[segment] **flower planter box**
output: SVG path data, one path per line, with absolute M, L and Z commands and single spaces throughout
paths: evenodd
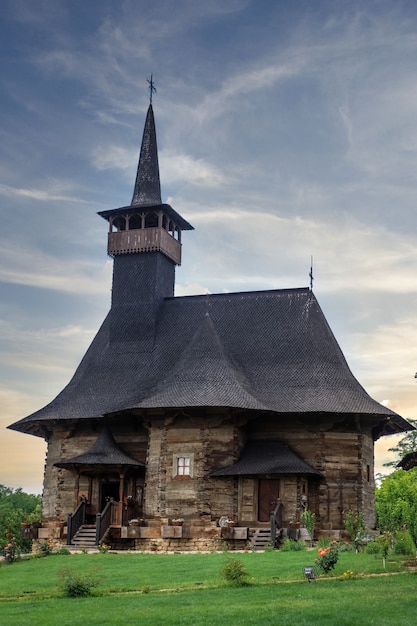
M 225 539 L 242 540 L 246 540 L 248 537 L 248 527 L 239 527 L 235 526 L 226 526 L 221 528 L 221 537 Z
M 160 537 L 160 528 L 154 528 L 147 526 L 123 526 L 120 530 L 120 537 L 123 539 L 154 539 Z
M 161 537 L 165 539 L 174 538 L 182 538 L 183 536 L 183 526 L 181 525 L 174 526 L 173 524 L 169 525 L 165 525 L 161 526 Z

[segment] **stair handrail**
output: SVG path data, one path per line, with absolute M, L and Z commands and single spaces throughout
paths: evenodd
M 112 508 L 114 503 L 114 499 L 112 497 L 106 504 L 102 512 L 96 514 L 96 544 L 98 545 L 102 541 L 111 525 L 112 517 Z
M 275 549 L 277 542 L 277 536 L 276 538 L 277 529 L 282 527 L 282 503 L 278 498 L 276 506 L 274 510 L 270 515 L 271 535 L 271 544 Z
M 83 498 L 79 503 L 77 507 L 74 512 L 68 514 L 67 525 L 67 545 L 71 545 L 73 538 L 78 531 L 81 526 L 85 523 L 86 517 L 86 509 L 87 503 Z

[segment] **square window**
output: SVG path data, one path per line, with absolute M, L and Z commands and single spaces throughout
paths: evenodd
M 190 471 L 191 467 L 190 458 L 188 457 L 178 457 L 177 460 L 177 475 L 190 475 Z
M 188 478 L 193 478 L 193 468 L 194 456 L 192 453 L 190 454 L 179 453 L 181 454 L 174 454 L 173 459 L 172 474 L 173 478 L 179 477 Z

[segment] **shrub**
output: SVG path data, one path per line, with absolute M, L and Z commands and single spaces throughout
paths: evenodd
M 107 544 L 103 542 L 98 545 L 98 551 L 101 553 L 108 553 L 108 552 L 110 549 L 110 545 Z
M 7 564 L 11 564 L 20 558 L 20 553 L 16 538 L 14 537 L 3 547 L 5 548 L 0 549 L 0 552 L 4 558 L 4 560 Z
M 318 551 L 319 557 L 315 559 L 316 565 L 320 569 L 325 573 L 329 573 L 334 568 L 337 563 L 339 556 L 339 551 L 338 546 L 336 542 L 332 542 L 330 545 L 325 548 L 319 548 Z
M 321 536 L 323 537 L 319 537 L 317 544 L 317 547 L 320 548 L 325 548 L 329 546 L 332 542 L 333 540 L 332 538 Z
M 338 547 L 339 553 L 344 552 L 350 552 L 354 551 L 354 549 L 353 545 L 349 543 L 344 542 L 339 544 L 338 543 Z
M 242 586 L 246 584 L 246 579 L 248 575 L 242 562 L 242 561 L 235 559 L 229 559 L 221 569 L 220 572 L 221 577 L 225 579 L 228 583 L 234 586 Z
M 287 537 L 280 548 L 280 550 L 285 552 L 290 551 L 301 551 L 306 549 L 306 547 L 304 543 L 300 541 L 296 541 L 291 539 Z
M 71 555 L 71 554 L 70 550 L 69 550 L 63 546 L 57 550 L 55 554 L 60 555 Z
M 307 509 L 302 513 L 301 518 L 301 520 L 304 526 L 308 532 L 310 536 L 311 541 L 313 541 L 314 536 L 314 532 L 316 520 L 316 517 L 314 513 Z
M 415 555 L 416 549 L 411 534 L 406 530 L 402 531 L 396 531 L 395 536 L 393 550 L 395 554 L 410 555 Z
M 102 578 L 96 574 L 75 572 L 72 568 L 68 567 L 61 570 L 59 574 L 60 582 L 60 587 L 62 588 L 64 596 L 70 598 L 87 596 L 91 595 L 91 590 L 101 582 Z
M 347 531 L 350 537 L 350 539 L 355 545 L 356 549 L 360 548 L 359 547 L 361 537 L 361 533 L 364 529 L 364 524 L 363 513 L 359 512 L 355 514 L 352 510 L 348 510 L 345 517 L 344 524 Z
M 380 546 L 378 542 L 379 541 L 369 541 L 366 547 L 366 552 L 369 554 L 379 554 L 380 552 Z
M 53 545 L 47 542 L 42 542 L 38 544 L 37 552 L 37 556 L 40 557 L 45 557 L 51 555 L 53 551 Z
M 388 554 L 393 547 L 394 541 L 394 537 L 392 533 L 388 531 L 386 531 L 379 536 L 377 540 L 379 545 L 382 556 L 384 567 L 385 570 L 385 564 Z

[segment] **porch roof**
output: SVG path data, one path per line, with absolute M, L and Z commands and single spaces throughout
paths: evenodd
M 68 469 L 80 469 L 83 467 L 97 466 L 104 467 L 127 467 L 134 468 L 145 467 L 144 463 L 132 458 L 120 450 L 106 424 L 101 430 L 95 442 L 88 451 L 68 459 L 60 461 L 54 464 L 57 467 Z
M 411 469 L 416 466 L 417 466 L 417 452 L 411 452 L 407 454 L 399 461 L 396 467 L 400 467 L 405 470 L 407 471 Z
M 274 441 L 252 441 L 247 443 L 239 460 L 232 465 L 215 471 L 212 476 L 262 475 L 267 474 L 309 474 L 318 477 L 323 476 L 320 472 L 304 461 L 294 452 L 287 446 L 280 442 Z

